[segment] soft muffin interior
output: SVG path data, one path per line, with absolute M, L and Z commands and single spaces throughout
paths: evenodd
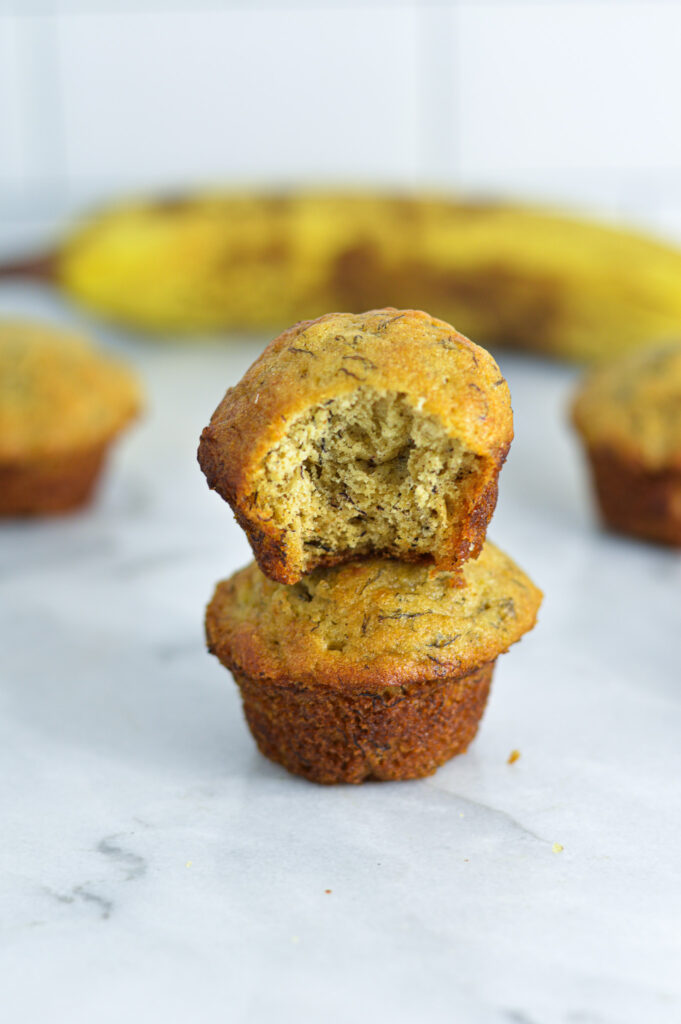
M 439 547 L 457 514 L 457 506 L 478 467 L 478 457 L 446 432 L 439 418 L 423 412 L 400 392 L 380 392 L 363 386 L 350 393 L 311 408 L 291 422 L 283 439 L 267 453 L 257 487 L 257 505 L 271 514 L 276 525 L 293 535 L 287 543 L 298 541 L 303 565 L 318 561 L 320 555 L 344 552 L 431 553 Z

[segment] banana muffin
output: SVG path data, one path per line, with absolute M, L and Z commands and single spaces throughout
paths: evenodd
M 616 531 L 673 546 L 681 546 L 681 343 L 635 353 L 588 375 L 575 396 L 572 411 L 573 421 L 585 445 L 595 490 L 604 522 Z
M 44 324 L 9 321 L 0 322 L 0 516 L 42 515 L 68 511 L 89 502 L 111 443 L 140 410 L 140 391 L 136 377 L 127 367 L 97 351 L 87 340 Z
M 261 753 L 293 772 L 320 783 L 361 782 L 367 779 L 411 779 L 431 774 L 453 755 L 464 752 L 475 735 L 487 698 L 496 658 L 533 627 L 542 594 L 510 558 L 488 541 L 477 559 L 464 564 L 465 587 L 453 586 L 452 573 L 437 573 L 427 566 L 375 558 L 317 570 L 291 587 L 269 580 L 253 563 L 218 585 L 206 613 L 208 649 L 231 671 L 241 691 L 246 719 Z
M 432 564 L 439 570 L 454 571 L 480 551 L 497 499 L 497 478 L 514 434 L 509 389 L 492 356 L 443 322 L 423 312 L 386 308 L 357 315 L 333 313 L 296 325 L 273 341 L 236 386 L 229 389 L 201 436 L 198 459 L 210 486 L 228 501 L 247 535 L 261 570 L 277 582 L 294 583 L 314 569 L 373 554 Z

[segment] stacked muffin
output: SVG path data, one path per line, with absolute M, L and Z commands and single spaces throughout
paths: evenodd
M 218 585 L 205 617 L 209 648 L 232 673 L 241 690 L 246 718 L 261 751 L 293 772 L 322 783 L 421 777 L 469 746 L 483 712 L 496 658 L 533 626 L 542 594 L 513 562 L 484 538 L 497 498 L 497 478 L 513 437 L 509 389 L 492 357 L 446 324 L 422 312 L 381 309 L 359 315 L 331 314 L 297 325 L 273 341 L 236 387 L 229 389 L 200 438 L 199 461 L 210 485 L 230 503 L 258 561 Z

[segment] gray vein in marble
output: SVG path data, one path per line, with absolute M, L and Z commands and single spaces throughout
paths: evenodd
M 114 905 L 112 901 L 102 896 L 83 885 L 72 887 L 71 893 L 60 893 L 53 890 L 48 887 L 44 887 L 44 891 L 59 903 L 70 905 L 80 902 L 93 905 L 99 909 L 100 918 L 103 920 L 109 920 Z
M 496 819 L 504 822 L 518 832 L 543 844 L 551 846 L 553 841 L 534 832 L 505 811 L 490 806 L 481 802 L 473 800 L 447 790 L 429 780 L 425 780 L 427 785 L 431 788 L 464 804 L 470 808 L 479 810 Z
M 203 656 L 204 650 L 204 645 L 198 642 L 195 637 L 190 640 L 182 641 L 160 645 L 155 649 L 160 661 L 167 662 L 174 661 L 187 656 L 193 656 L 200 652 Z
M 123 870 L 123 881 L 133 881 L 144 876 L 147 869 L 147 862 L 142 856 L 120 845 L 118 841 L 121 834 L 113 834 L 100 840 L 95 849 Z M 60 904 L 73 905 L 78 903 L 90 905 L 98 909 L 101 920 L 109 920 L 114 908 L 114 902 L 93 889 L 92 883 L 90 881 L 75 886 L 68 892 L 58 892 L 48 887 L 44 887 L 45 891 Z
M 536 1020 L 522 1011 L 513 1009 L 513 1010 L 504 1010 L 504 1019 L 514 1024 L 537 1024 Z
M 113 909 L 113 902 L 88 889 L 83 886 L 77 886 L 73 891 L 83 902 L 92 904 L 99 908 L 100 914 L 102 920 L 108 920 Z
M 147 867 L 146 860 L 138 854 L 117 844 L 119 833 L 103 838 L 98 844 L 96 848 L 98 852 L 118 863 L 125 870 L 125 880 L 130 881 L 141 877 L 146 873 Z

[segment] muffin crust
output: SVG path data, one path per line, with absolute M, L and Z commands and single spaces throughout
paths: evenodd
M 113 440 L 140 409 L 140 391 L 135 376 L 122 364 L 97 352 L 85 339 L 39 324 L 12 321 L 0 323 L 0 516 L 44 515 L 69 511 L 89 502 Z
M 374 558 L 316 571 L 292 587 L 279 584 L 265 577 L 253 563 L 218 585 L 207 612 L 207 634 L 210 650 L 229 668 L 255 678 L 279 681 L 317 682 L 324 687 L 351 689 L 378 688 L 389 684 L 432 680 L 471 671 L 495 659 L 533 626 L 542 594 L 516 564 L 489 540 L 476 560 L 467 562 L 463 571 L 465 587 L 454 587 L 452 573 L 436 573 L 427 566 Z
M 594 488 L 603 521 L 615 531 L 673 546 L 681 546 L 681 343 L 659 349 L 649 349 L 630 356 L 589 375 L 576 394 L 572 411 L 573 421 L 585 444 Z
M 588 374 L 576 393 L 572 411 L 573 422 L 589 447 L 606 448 L 618 452 L 620 456 L 653 470 L 674 469 L 681 471 L 681 342 L 663 347 L 639 351 Z
M 22 516 L 59 514 L 81 507 L 91 499 L 108 454 L 108 446 L 102 445 L 90 450 L 77 452 L 72 455 L 59 455 L 47 456 L 29 463 L 0 463 L 0 516 Z
M 486 702 L 495 659 L 534 625 L 542 594 L 512 560 L 488 541 L 477 559 L 464 565 L 465 587 L 454 587 L 451 573 L 436 573 L 424 566 L 376 558 L 318 570 L 292 587 L 270 581 L 254 563 L 219 584 L 205 614 L 208 648 L 232 672 L 242 694 L 246 719 L 262 753 L 294 772 L 319 782 L 360 782 L 367 778 L 413 778 L 433 772 L 440 764 L 465 749 L 474 736 Z
M 10 321 L 0 323 L 0 460 L 1 464 L 22 463 L 80 451 L 89 452 L 107 443 L 138 413 L 141 403 L 139 386 L 135 375 L 120 362 L 98 351 L 85 338 L 41 324 Z
M 441 765 L 454 756 L 465 752 L 476 733 L 487 701 L 494 667 L 492 663 L 465 675 L 444 678 L 431 682 L 385 687 L 377 693 L 364 691 L 352 694 L 306 687 L 265 682 L 234 674 L 241 692 L 245 717 L 260 752 L 293 773 L 322 784 L 360 783 L 366 780 L 407 780 L 431 775 Z

